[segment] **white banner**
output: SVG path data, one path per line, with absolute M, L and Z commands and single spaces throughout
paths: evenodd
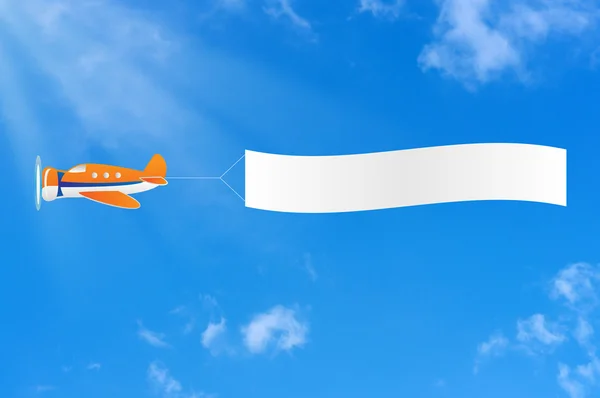
M 297 213 L 329 213 L 361 211 L 453 202 L 495 200 L 504 200 L 538 202 L 566 206 L 567 202 L 567 150 L 552 147 L 524 144 L 488 143 L 445 146 L 353 155 L 331 156 L 291 156 L 245 151 L 245 207 L 270 211 Z

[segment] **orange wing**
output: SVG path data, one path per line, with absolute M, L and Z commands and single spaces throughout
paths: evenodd
M 140 208 L 140 204 L 137 200 L 130 196 L 122 192 L 118 191 L 93 191 L 89 192 L 80 192 L 81 195 L 93 201 L 103 204 L 116 207 L 127 209 L 136 209 Z

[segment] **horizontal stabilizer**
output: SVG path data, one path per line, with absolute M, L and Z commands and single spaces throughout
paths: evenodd
M 158 185 L 167 185 L 168 183 L 166 179 L 162 177 L 154 176 L 150 177 L 140 177 L 141 180 L 148 183 Z

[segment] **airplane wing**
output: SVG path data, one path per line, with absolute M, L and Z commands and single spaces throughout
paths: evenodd
M 111 206 L 127 209 L 136 209 L 140 208 L 140 204 L 137 200 L 130 196 L 122 192 L 118 191 L 92 191 L 88 192 L 80 192 L 81 195 L 86 198 L 99 203 Z

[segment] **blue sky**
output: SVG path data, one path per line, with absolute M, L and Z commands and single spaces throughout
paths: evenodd
M 591 0 L 459 0 L 379 2 L 375 0 L 326 2 L 311 0 L 130 1 L 0 0 L 0 165 L 4 170 L 2 265 L 0 269 L 0 385 L 2 397 L 157 397 L 161 398 L 314 397 L 590 397 L 599 392 L 600 362 L 596 354 L 600 274 L 598 254 L 598 137 L 600 90 L 599 4 Z M 569 207 L 507 202 L 459 203 L 350 214 L 312 215 L 277 214 L 245 209 L 243 202 L 217 181 L 172 180 L 168 187 L 140 195 L 140 211 L 122 211 L 83 200 L 46 203 L 36 212 L 33 199 L 33 169 L 37 154 L 45 164 L 64 169 L 85 161 L 142 168 L 157 151 L 166 158 L 170 176 L 215 176 L 225 171 L 245 150 L 321 156 L 473 142 L 520 142 L 558 146 L 568 149 Z M 243 193 L 242 164 L 227 175 L 230 184 Z

